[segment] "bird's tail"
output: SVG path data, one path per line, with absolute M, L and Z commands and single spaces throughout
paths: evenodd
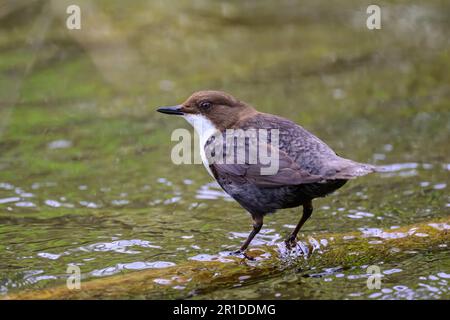
M 381 171 L 380 167 L 370 164 L 360 163 L 347 159 L 341 159 L 343 160 L 340 164 L 338 168 L 333 176 L 333 179 L 346 179 L 344 180 L 352 179 L 369 174 L 375 172 L 380 172 Z

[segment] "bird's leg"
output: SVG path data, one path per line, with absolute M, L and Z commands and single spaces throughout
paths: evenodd
M 303 206 L 303 213 L 301 218 L 299 222 L 293 231 L 290 235 L 285 241 L 287 247 L 290 247 L 296 243 L 296 238 L 299 231 L 304 224 L 309 218 L 313 212 L 313 208 L 311 200 L 309 201 L 304 203 Z
M 241 254 L 241 253 L 248 258 L 244 253 L 248 246 L 261 229 L 263 225 L 263 217 L 261 216 L 253 216 L 253 228 L 246 240 L 238 251 L 234 252 L 237 254 Z

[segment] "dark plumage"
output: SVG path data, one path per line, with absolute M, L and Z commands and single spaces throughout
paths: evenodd
M 286 241 L 289 245 L 294 242 L 297 234 L 303 224 L 310 216 L 313 210 L 312 199 L 319 197 L 323 197 L 341 187 L 350 179 L 375 171 L 375 167 L 367 164 L 358 163 L 338 156 L 334 151 L 318 138 L 300 126 L 289 120 L 276 116 L 258 112 L 251 106 L 225 93 L 217 91 L 204 91 L 193 94 L 183 105 L 169 108 L 162 108 L 157 111 L 183 115 L 190 119 L 197 117 L 215 128 L 220 134 L 224 135 L 227 129 L 265 129 L 269 130 L 278 129 L 279 135 L 278 151 L 279 155 L 279 170 L 273 175 L 262 175 L 260 169 L 264 166 L 260 163 L 213 163 L 209 160 L 206 164 L 214 177 L 222 188 L 253 216 L 254 228 L 239 251 L 244 251 L 253 238 L 262 227 L 264 214 L 273 213 L 279 209 L 303 206 L 303 216 L 295 229 Z M 204 146 L 206 155 L 210 155 L 216 144 L 222 141 L 209 136 Z M 275 148 L 270 138 L 267 144 L 268 149 Z M 225 157 L 228 149 L 223 143 L 223 152 Z M 250 147 L 247 140 L 245 146 L 247 152 Z

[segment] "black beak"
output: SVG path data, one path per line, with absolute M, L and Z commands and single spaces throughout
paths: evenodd
M 173 106 L 163 107 L 158 108 L 157 111 L 162 113 L 174 115 L 181 115 L 185 114 L 181 111 L 182 106 L 178 105 L 177 106 Z

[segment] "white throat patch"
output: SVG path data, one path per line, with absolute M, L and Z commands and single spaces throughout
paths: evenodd
M 213 175 L 209 167 L 209 164 L 205 152 L 205 145 L 208 139 L 218 130 L 214 124 L 210 120 L 204 116 L 199 114 L 186 114 L 182 116 L 193 126 L 199 137 L 200 143 L 200 153 L 202 161 L 206 169 L 211 176 Z

